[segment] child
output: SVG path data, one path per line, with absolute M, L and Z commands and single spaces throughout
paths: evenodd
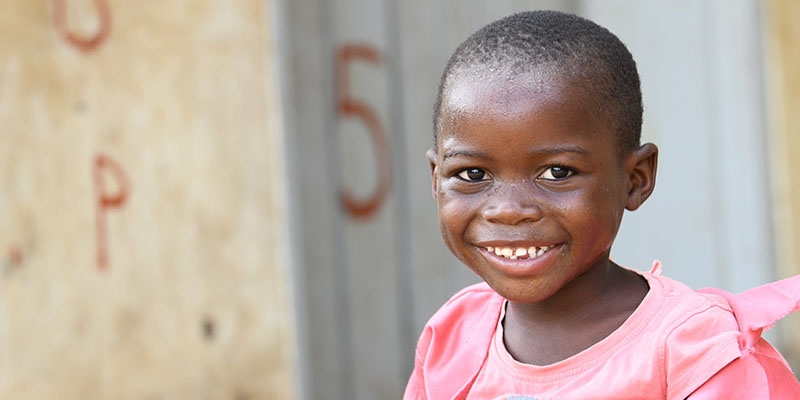
M 452 298 L 430 319 L 419 340 L 414 369 L 405 393 L 405 399 L 767 399 L 800 399 L 800 386 L 783 358 L 759 334 L 776 320 L 797 309 L 800 298 L 800 276 L 735 295 L 718 290 L 694 291 L 681 283 L 661 276 L 658 262 L 648 274 L 621 267 L 608 258 L 625 209 L 636 210 L 654 190 L 657 160 L 657 146 L 639 143 L 642 113 L 640 85 L 635 63 L 625 46 L 609 31 L 580 17 L 553 12 L 526 12 L 501 19 L 476 32 L 457 48 L 444 71 L 434 112 L 434 148 L 427 152 L 442 236 L 449 249 L 486 282 L 466 288 Z

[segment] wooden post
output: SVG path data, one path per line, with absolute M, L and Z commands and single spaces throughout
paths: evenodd
M 800 17 L 800 2 L 792 0 L 768 0 L 765 7 L 766 45 L 767 52 L 766 71 L 768 92 L 767 99 L 772 161 L 769 171 L 774 189 L 774 203 L 775 241 L 779 276 L 786 277 L 800 273 L 800 116 L 797 112 L 800 107 L 800 26 L 796 23 Z M 782 324 L 785 349 L 785 353 L 796 372 L 800 367 L 800 316 L 794 314 L 788 318 L 788 322 Z

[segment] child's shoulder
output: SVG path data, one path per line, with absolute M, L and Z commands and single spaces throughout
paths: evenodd
M 415 360 L 415 368 L 406 391 L 406 399 L 418 392 L 425 393 L 425 398 L 451 398 L 463 388 L 464 384 L 471 381 L 482 365 L 492 336 L 498 322 L 504 299 L 483 282 L 464 288 L 455 294 L 429 319 L 418 341 Z
M 679 320 L 707 315 L 732 315 L 732 309 L 727 298 L 714 291 L 695 290 L 682 282 L 660 274 L 660 270 L 648 272 L 639 272 L 647 281 L 649 288 L 648 297 L 639 307 L 649 307 L 658 306 L 663 307 L 666 314 L 660 317 L 664 318 L 671 314 Z
M 745 335 L 752 334 L 759 336 L 763 330 L 770 328 L 775 322 L 800 308 L 800 275 L 773 282 L 736 294 L 715 288 L 693 289 L 681 282 L 661 275 L 660 263 L 656 262 L 650 272 L 639 272 L 647 279 L 651 291 L 660 292 L 666 307 L 670 311 L 679 319 L 701 319 L 705 316 L 725 318 L 733 323 L 735 329 Z
M 431 318 L 428 324 L 446 323 L 450 323 L 452 319 L 469 320 L 473 323 L 480 320 L 486 320 L 488 325 L 492 326 L 496 324 L 504 299 L 485 283 L 481 282 L 466 287 L 457 292 L 446 302 L 439 309 Z
M 500 296 L 484 282 L 479 282 L 463 288 L 450 297 L 442 308 L 448 307 L 453 304 L 457 304 L 463 302 L 471 302 L 489 299 L 496 297 L 500 298 Z
M 685 363 L 670 363 L 677 367 L 673 374 L 691 381 L 704 372 L 695 368 L 700 362 L 705 362 L 710 355 L 718 355 L 724 352 L 716 349 L 698 355 L 694 350 L 699 348 L 710 349 L 727 341 L 726 349 L 731 355 L 732 361 L 721 368 L 705 369 L 714 373 L 713 377 L 700 380 L 702 386 L 698 390 L 698 397 L 726 393 L 735 385 L 741 398 L 798 398 L 800 387 L 785 359 L 767 342 L 761 337 L 762 332 L 772 327 L 774 323 L 800 308 L 800 275 L 762 285 L 741 293 L 735 294 L 719 289 L 711 288 L 697 290 L 692 297 L 712 305 L 708 310 L 717 310 L 706 314 L 717 316 L 713 318 L 690 316 L 678 334 L 670 335 L 672 344 L 682 342 L 683 346 L 674 346 L 694 349 L 692 359 L 684 358 Z M 717 332 L 715 338 L 708 332 Z
M 487 346 L 499 320 L 504 299 L 490 288 L 486 283 L 479 283 L 464 288 L 455 294 L 430 317 L 426 324 L 418 344 L 418 352 L 436 352 L 439 347 L 445 348 L 448 352 L 463 346 L 471 347 L 479 343 Z

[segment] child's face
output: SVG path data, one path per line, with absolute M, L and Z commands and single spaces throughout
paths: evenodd
M 606 263 L 625 208 L 635 209 L 650 193 L 635 193 L 641 184 L 642 149 L 624 152 L 618 148 L 616 134 L 611 126 L 589 110 L 579 97 L 581 92 L 557 74 L 540 73 L 517 76 L 513 79 L 462 75 L 451 81 L 443 99 L 437 150 L 428 152 L 432 172 L 434 196 L 438 204 L 440 228 L 445 242 L 452 252 L 500 294 L 511 301 L 536 302 L 550 297 L 578 276 Z M 655 147 L 650 150 L 651 174 L 655 170 Z

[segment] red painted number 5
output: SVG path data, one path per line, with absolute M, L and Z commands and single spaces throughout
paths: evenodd
M 337 105 L 338 112 L 342 117 L 357 118 L 365 125 L 372 141 L 375 150 L 378 173 L 378 182 L 371 194 L 365 198 L 356 198 L 346 187 L 340 190 L 340 202 L 349 216 L 356 219 L 365 219 L 374 215 L 386 200 L 391 180 L 390 165 L 390 155 L 386 135 L 376 113 L 367 105 L 351 97 L 349 91 L 350 83 L 347 65 L 356 59 L 378 65 L 380 64 L 380 57 L 378 51 L 371 47 L 360 45 L 344 45 L 337 51 L 336 68 L 336 75 Z

